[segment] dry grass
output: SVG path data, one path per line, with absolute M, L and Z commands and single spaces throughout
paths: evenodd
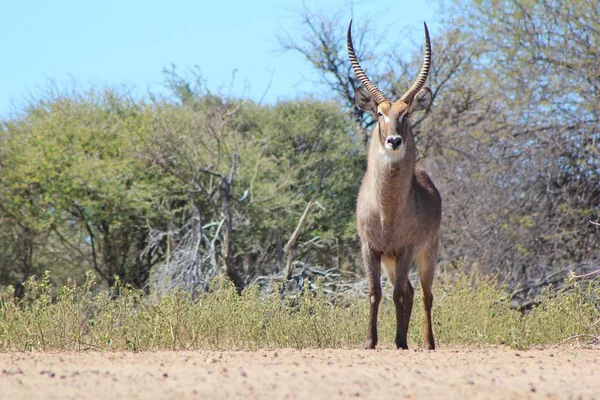
M 26 283 L 26 297 L 16 302 L 10 287 L 0 297 L 0 350 L 6 351 L 41 350 L 112 350 L 249 349 L 283 347 L 302 348 L 355 348 L 361 346 L 366 328 L 367 302 L 365 298 L 348 296 L 333 303 L 327 300 L 321 290 L 305 290 L 300 296 L 288 297 L 278 294 L 264 295 L 256 288 L 245 291 L 239 296 L 229 282 L 215 280 L 212 290 L 193 301 L 185 292 L 174 292 L 162 296 L 150 295 L 119 285 L 117 296 L 115 291 L 94 292 L 95 283 L 91 274 L 82 286 L 72 283 L 57 289 L 51 287 L 48 275 L 39 281 L 32 279 Z M 585 285 L 571 284 L 574 290 L 555 294 L 549 289 L 540 296 L 538 306 L 525 315 L 510 308 L 501 291 L 493 281 L 486 279 L 475 281 L 474 276 L 460 275 L 448 282 L 439 280 L 435 285 L 434 324 L 438 344 L 449 346 L 460 345 L 486 346 L 504 344 L 517 348 L 553 345 L 570 338 L 581 338 L 584 343 L 597 341 L 599 335 L 600 279 Z M 384 300 L 380 314 L 380 344 L 393 347 L 395 327 L 393 303 Z M 420 346 L 423 334 L 421 305 L 416 299 L 408 345 Z

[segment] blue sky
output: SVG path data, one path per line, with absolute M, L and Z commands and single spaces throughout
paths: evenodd
M 37 96 L 54 82 L 60 87 L 71 85 L 73 81 L 80 87 L 126 84 L 138 94 L 163 90 L 163 69 L 173 64 L 182 72 L 197 65 L 211 90 L 219 89 L 257 100 L 268 90 L 263 100 L 272 102 L 280 98 L 292 98 L 300 94 L 314 92 L 317 76 L 298 54 L 280 52 L 277 43 L 277 33 L 284 30 L 301 39 L 303 33 L 295 18 L 295 11 L 303 5 L 302 1 L 210 1 L 172 0 L 168 1 L 114 0 L 93 1 L 53 0 L 0 0 L 0 117 L 4 117 L 19 109 L 29 95 Z M 379 17 L 387 27 L 380 31 L 393 31 L 407 26 L 405 44 L 422 43 L 422 21 L 426 20 L 433 33 L 437 28 L 431 3 L 413 0 L 401 0 L 393 3 L 381 1 L 354 2 L 354 18 Z M 349 2 L 305 0 L 306 6 L 313 9 L 317 3 L 323 11 L 338 8 Z M 232 73 L 237 70 L 232 86 Z M 396 41 L 401 35 L 389 39 Z

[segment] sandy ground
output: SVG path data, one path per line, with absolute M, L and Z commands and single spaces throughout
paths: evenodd
M 564 349 L 517 351 L 503 349 L 477 350 L 456 350 L 444 349 L 433 352 L 382 350 L 261 350 L 254 352 L 206 352 L 103 353 L 97 352 L 63 353 L 22 353 L 0 354 L 0 399 L 279 399 L 440 399 L 600 399 L 600 350 Z

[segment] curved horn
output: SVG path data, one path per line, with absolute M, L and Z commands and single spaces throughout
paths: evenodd
M 347 39 L 347 46 L 348 54 L 350 61 L 352 67 L 357 78 L 361 83 L 365 89 L 369 92 L 375 101 L 378 105 L 383 102 L 388 101 L 378 88 L 371 82 L 361 67 L 356 56 L 353 46 L 351 34 L 352 20 L 351 20 L 348 28 Z
M 410 88 L 401 98 L 401 100 L 408 104 L 412 101 L 413 98 L 416 94 L 423 86 L 428 76 L 429 71 L 431 63 L 431 47 L 429 34 L 428 29 L 426 23 L 424 23 L 425 35 L 425 54 L 424 59 L 420 73 L 416 81 Z

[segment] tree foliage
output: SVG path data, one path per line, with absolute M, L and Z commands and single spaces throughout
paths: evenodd
M 116 277 L 136 287 L 148 287 L 149 281 L 162 287 L 182 286 L 194 290 L 207 288 L 212 277 L 224 271 L 233 279 L 240 290 L 250 278 L 282 269 L 283 248 L 307 203 L 314 200 L 320 205 L 311 213 L 299 239 L 314 242 L 296 254 L 311 262 L 340 264 L 340 257 L 351 261 L 352 251 L 330 257 L 330 247 L 351 249 L 355 238 L 353 222 L 354 197 L 365 161 L 357 130 L 351 119 L 335 104 L 305 98 L 266 106 L 216 95 L 205 90 L 199 77 L 170 75 L 167 82 L 173 91 L 172 97 L 135 101 L 129 95 L 112 90 L 56 95 L 37 101 L 16 118 L 3 122 L 0 191 L 2 197 L 0 237 L 6 238 L 0 252 L 3 283 L 18 283 L 49 268 L 57 280 L 79 275 L 91 268 L 111 287 Z
M 55 91 L 34 101 L 18 115 L 0 122 L 0 284 L 17 284 L 48 269 L 58 281 L 92 270 L 108 285 L 115 285 L 115 276 L 136 287 L 183 288 L 195 291 L 206 290 L 213 276 L 224 273 L 232 279 L 239 290 L 256 277 L 282 271 L 286 243 L 301 224 L 294 254 L 296 262 L 360 271 L 354 221 L 355 200 L 365 166 L 365 144 L 373 120 L 352 105 L 357 83 L 346 56 L 345 40 L 350 11 L 319 11 L 303 8 L 297 16 L 302 36 L 290 31 L 279 36 L 280 47 L 298 53 L 319 73 L 320 98 L 294 98 L 267 105 L 209 92 L 199 74 L 179 75 L 174 68 L 165 72 L 169 95 L 136 100 L 123 89 Z M 413 121 L 421 161 L 429 170 L 444 199 L 442 265 L 462 257 L 515 285 L 534 280 L 543 280 L 560 269 L 593 267 L 600 259 L 600 232 L 590 221 L 600 221 L 600 154 L 599 147 L 600 81 L 600 6 L 594 1 L 456 0 L 438 3 L 439 15 L 445 15 L 441 30 L 432 32 L 433 66 L 428 83 L 434 94 L 433 107 Z M 399 98 L 415 78 L 422 60 L 422 49 L 383 45 L 376 25 L 356 17 L 353 29 L 356 49 L 368 75 L 391 98 Z
M 340 264 L 340 255 L 332 259 L 328 253 L 333 246 L 347 248 L 355 241 L 353 222 L 354 197 L 360 181 L 360 172 L 364 159 L 361 146 L 357 144 L 357 129 L 349 118 L 334 104 L 310 99 L 283 101 L 275 105 L 259 105 L 252 102 L 223 98 L 207 92 L 196 76 L 172 78 L 177 93 L 187 92 L 181 87 L 194 87 L 194 96 L 179 97 L 180 106 L 166 103 L 156 105 L 153 140 L 149 154 L 152 162 L 162 166 L 165 172 L 181 183 L 183 199 L 179 221 L 166 232 L 156 232 L 156 238 L 175 237 L 173 259 L 163 264 L 159 275 L 174 285 L 195 289 L 199 287 L 206 288 L 212 277 L 228 265 L 234 270 L 242 272 L 246 280 L 282 269 L 284 244 L 292 233 L 307 203 L 312 200 L 319 201 L 321 213 L 312 213 L 301 235 L 304 241 L 313 240 L 313 246 L 307 246 L 301 254 L 316 262 Z M 232 245 L 225 255 L 223 243 Z M 230 212 L 232 221 L 230 229 L 226 223 Z M 353 252 L 346 252 L 346 258 L 353 257 Z M 223 191 L 224 181 L 228 192 Z
M 439 15 L 445 15 L 441 31 L 432 33 L 433 69 L 428 80 L 434 94 L 434 104 L 424 116 L 414 122 L 419 151 L 444 197 L 443 248 L 442 259 L 448 261 L 464 256 L 506 279 L 512 285 L 547 276 L 558 269 L 586 267 L 600 258 L 600 236 L 595 226 L 589 223 L 600 214 L 600 164 L 598 138 L 598 87 L 600 76 L 597 63 L 600 32 L 598 3 L 590 1 L 560 2 L 551 1 L 499 0 L 482 1 L 458 0 L 438 3 Z M 323 76 L 322 82 L 331 87 L 340 101 L 353 108 L 352 88 L 357 86 L 344 49 L 347 22 L 351 16 L 349 11 L 326 13 L 303 9 L 299 14 L 299 22 L 305 26 L 306 38 L 296 42 L 282 41 L 284 49 L 301 53 Z M 388 32 L 373 32 L 377 27 L 355 19 L 354 26 L 361 61 L 373 81 L 391 98 L 398 99 L 416 75 L 422 58 L 419 47 L 408 53 L 391 47 L 382 49 L 380 44 L 367 38 Z
M 47 269 L 58 269 L 58 276 L 66 277 L 71 274 L 80 274 L 90 267 L 111 285 L 116 274 L 139 288 L 144 285 L 155 259 L 141 259 L 138 254 L 145 248 L 148 225 L 163 218 L 156 211 L 154 200 L 164 189 L 163 181 L 138 154 L 148 132 L 144 107 L 111 90 L 65 96 L 58 95 L 34 104 L 24 111 L 23 116 L 4 123 L 2 133 L 0 193 L 3 230 L 12 233 L 7 240 L 8 254 L 3 253 L 1 260 L 6 279 L 19 281 Z
M 513 281 L 547 275 L 556 269 L 593 262 L 600 257 L 600 235 L 590 222 L 600 214 L 599 96 L 600 73 L 597 62 L 600 39 L 599 4 L 591 1 L 576 1 L 572 2 L 505 0 L 501 1 L 455 2 L 450 7 L 448 24 L 461 26 L 463 31 L 480 50 L 481 55 L 477 62 L 473 77 L 485 83 L 487 97 L 492 99 L 503 122 L 482 124 L 482 135 L 491 139 L 486 157 L 492 169 L 480 176 L 480 200 L 472 203 L 471 211 L 461 219 L 461 224 L 474 234 L 472 253 L 487 255 L 481 259 L 494 270 L 511 276 Z

